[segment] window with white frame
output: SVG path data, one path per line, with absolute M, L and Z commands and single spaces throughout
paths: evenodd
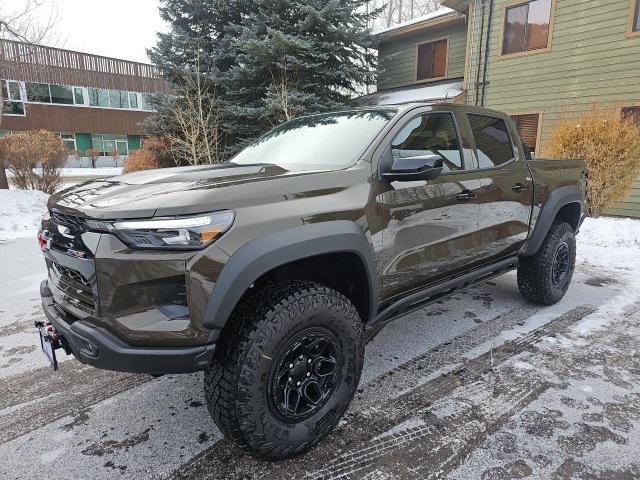
M 148 94 L 142 94 L 125 90 L 107 89 L 91 87 L 83 87 L 31 82 L 24 82 L 24 88 L 27 102 L 66 105 L 87 106 L 104 108 L 152 111 L 148 99 Z M 9 81 L 9 83 L 15 84 L 20 92 L 20 82 Z M 3 94 L 7 88 L 3 80 Z M 19 98 L 24 102 L 24 95 Z
M 2 89 L 3 109 L 3 115 L 13 115 L 24 116 L 25 114 L 24 102 L 20 83 L 16 81 L 6 80 L 0 80 Z
M 75 151 L 76 149 L 76 143 L 75 134 L 71 133 L 59 133 L 58 135 L 61 139 L 69 151 Z
M 128 155 L 128 143 L 126 135 L 95 134 L 92 137 L 92 148 L 101 152 L 101 155 L 108 155 L 112 156 L 117 149 L 118 155 L 124 156 Z

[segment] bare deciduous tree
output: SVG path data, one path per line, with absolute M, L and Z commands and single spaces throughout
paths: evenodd
M 16 10 L 14 1 L 0 0 L 0 38 L 9 39 L 35 44 L 54 41 L 53 34 L 58 17 L 58 12 L 56 3 L 49 0 L 27 0 Z M 8 189 L 5 166 L 0 163 L 0 189 Z M 0 53 L 0 72 L 7 72 L 9 61 Z M 0 126 L 1 128 L 4 108 L 3 88 L 0 88 Z M 48 14 L 43 21 L 37 21 L 37 14 L 46 7 Z
M 191 165 L 220 163 L 223 159 L 221 153 L 222 136 L 218 127 L 219 123 L 219 108 L 216 98 L 216 87 L 201 70 L 200 54 L 198 50 L 192 69 L 186 69 L 179 84 L 179 88 L 169 100 L 169 109 L 178 127 L 178 131 L 172 131 L 164 132 L 164 137 L 170 142 L 173 153 L 178 163 L 186 163 Z
M 369 7 L 372 10 L 384 7 L 384 14 L 380 16 L 373 27 L 378 28 L 390 27 L 396 24 L 408 21 L 435 11 L 441 8 L 440 0 L 370 0 Z

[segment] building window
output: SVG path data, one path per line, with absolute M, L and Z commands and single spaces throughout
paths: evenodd
M 67 86 L 59 85 L 50 85 L 51 103 L 57 104 L 68 105 L 74 105 L 74 98 L 73 93 L 71 87 Z
M 91 106 L 104 107 L 108 108 L 110 106 L 109 99 L 109 95 L 108 90 L 95 88 L 88 88 L 89 105 Z
M 138 97 L 137 93 L 131 92 L 130 91 L 128 95 L 129 97 L 129 107 L 132 109 L 138 109 Z
M 51 103 L 51 97 L 48 84 L 27 82 L 25 84 L 27 99 L 30 102 L 47 103 Z
M 478 163 L 480 168 L 489 168 L 498 166 L 511 161 L 514 157 L 513 149 L 505 121 L 501 119 L 482 115 L 468 114 L 469 120 L 475 141 Z
M 630 19 L 629 21 L 630 23 L 629 33 L 636 34 L 640 34 L 640 0 L 632 0 Z
M 502 55 L 507 55 L 549 48 L 550 34 L 550 27 L 552 4 L 552 0 L 535 0 L 506 8 L 505 13 L 505 18 L 502 51 Z
M 442 78 L 446 76 L 448 53 L 448 39 L 443 39 L 417 45 L 417 80 L 422 80 Z
M 533 153 L 535 153 L 538 139 L 538 130 L 540 119 L 540 114 L 535 113 L 533 114 L 510 115 L 516 124 L 517 131 L 521 139 Z
M 76 149 L 76 143 L 75 136 L 72 132 L 71 134 L 65 133 L 58 133 L 59 136 L 69 151 L 75 151 Z
M 117 150 L 119 155 L 124 156 L 128 155 L 128 143 L 126 135 L 97 134 L 92 136 L 92 148 L 93 148 L 101 152 L 101 155 L 106 156 L 111 155 Z
M 80 87 L 74 87 L 74 103 L 77 105 L 83 105 L 85 104 L 84 93 L 84 89 Z
M 23 98 L 19 82 L 6 80 L 0 80 L 2 88 L 3 110 L 3 115 L 15 115 L 24 116 L 25 112 Z
M 632 121 L 639 129 L 640 127 L 640 106 L 633 107 L 626 107 L 622 108 L 622 115 L 623 119 L 628 119 Z

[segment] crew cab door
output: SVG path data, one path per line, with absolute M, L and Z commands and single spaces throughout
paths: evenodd
M 432 180 L 386 182 L 379 176 L 377 188 L 376 205 L 383 224 L 381 245 L 377 246 L 381 263 L 382 289 L 382 301 L 424 286 L 464 270 L 471 264 L 478 261 L 479 243 L 477 237 L 479 208 L 475 200 L 481 184 L 467 169 L 471 156 L 470 150 L 465 148 L 461 140 L 454 115 L 450 112 L 419 109 L 406 115 L 390 133 L 384 146 L 384 155 L 392 156 L 387 161 L 392 162 L 400 158 L 441 155 L 443 163 L 442 173 Z
M 531 176 L 520 146 L 519 138 L 512 123 L 501 117 L 482 114 L 467 113 L 468 125 L 474 144 L 474 155 L 480 186 L 477 199 L 479 208 L 479 240 L 485 253 L 485 259 L 487 263 L 515 255 L 528 236 L 533 196 L 533 185 Z

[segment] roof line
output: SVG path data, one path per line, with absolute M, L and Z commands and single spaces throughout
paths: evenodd
M 448 8 L 440 11 L 425 17 L 420 18 L 420 17 L 379 31 L 374 33 L 374 36 L 381 38 L 388 38 L 398 36 L 427 28 L 445 24 L 459 20 L 461 17 L 460 13 Z
M 39 47 L 62 52 L 68 52 L 76 54 L 90 56 L 108 60 L 112 60 L 147 66 L 157 68 L 156 64 L 134 61 L 136 60 L 131 60 L 113 57 L 108 57 L 108 56 L 75 50 L 66 49 L 58 47 L 54 47 L 42 44 L 34 43 L 23 42 L 6 38 L 0 38 L 0 42 L 9 42 L 15 44 L 23 45 L 29 47 Z

